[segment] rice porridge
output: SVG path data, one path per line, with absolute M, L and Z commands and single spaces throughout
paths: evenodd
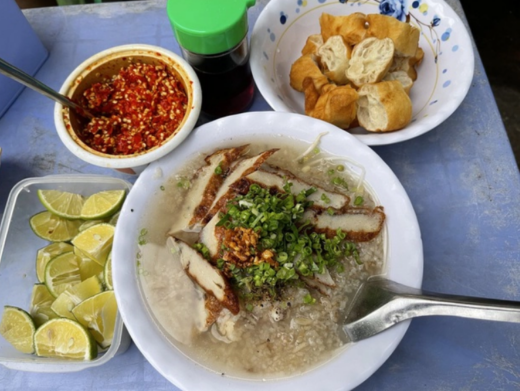
M 314 146 L 295 141 L 280 146 L 280 139 L 275 137 L 249 143 L 236 143 L 224 152 L 213 150 L 195 157 L 174 173 L 155 195 L 148 215 L 143 217 L 138 259 L 141 290 L 155 322 L 172 344 L 193 360 L 211 370 L 226 376 L 250 379 L 273 379 L 300 374 L 328 361 L 348 346 L 340 328 L 342 312 L 360 284 L 369 277 L 383 272 L 386 246 L 383 209 L 363 182 L 363 176 L 353 171 L 347 159 L 327 155 Z

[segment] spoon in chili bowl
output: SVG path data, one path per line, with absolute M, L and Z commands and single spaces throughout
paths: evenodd
M 74 109 L 77 113 L 83 117 L 90 119 L 94 118 L 95 116 L 85 108 L 63 95 L 16 67 L 0 58 L 0 73 L 44 95 L 63 105 Z

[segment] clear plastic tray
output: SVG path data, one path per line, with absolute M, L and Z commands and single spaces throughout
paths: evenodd
M 16 306 L 28 311 L 33 286 L 37 281 L 35 267 L 36 251 L 49 243 L 35 235 L 28 224 L 31 216 L 45 209 L 40 202 L 37 195 L 37 189 L 53 189 L 79 193 L 85 196 L 101 191 L 119 189 L 130 190 L 131 184 L 121 179 L 101 176 L 87 175 L 55 175 L 38 178 L 30 178 L 23 180 L 13 187 L 8 199 L 0 228 L 0 311 L 6 305 Z M 99 353 L 98 357 L 91 361 L 78 361 L 40 357 L 22 353 L 13 348 L 4 338 L 0 337 L 0 364 L 13 369 L 37 372 L 71 372 L 93 367 L 104 364 L 114 356 L 127 350 L 130 343 L 130 338 L 124 326 L 119 313 L 116 322 L 113 343 L 106 351 Z

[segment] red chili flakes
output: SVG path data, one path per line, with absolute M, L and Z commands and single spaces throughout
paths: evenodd
M 171 135 L 175 134 L 186 113 L 188 99 L 184 88 L 180 80 L 163 65 L 155 65 L 140 63 L 134 63 L 123 69 L 111 79 L 101 83 L 94 84 L 84 92 L 83 96 L 85 105 L 96 117 L 85 126 L 78 135 L 83 142 L 94 150 L 107 154 L 118 155 L 127 155 L 134 154 L 148 150 L 165 142 Z

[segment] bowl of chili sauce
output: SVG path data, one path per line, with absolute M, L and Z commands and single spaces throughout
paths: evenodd
M 94 165 L 112 168 L 133 174 L 140 172 L 147 164 L 160 158 L 173 150 L 185 139 L 194 127 L 200 113 L 202 94 L 198 78 L 189 64 L 177 54 L 156 46 L 140 44 L 114 46 L 87 59 L 72 72 L 61 87 L 60 92 L 87 109 L 95 116 L 91 119 L 87 119 L 76 112 L 57 103 L 54 112 L 55 124 L 60 138 L 69 150 L 79 158 Z

